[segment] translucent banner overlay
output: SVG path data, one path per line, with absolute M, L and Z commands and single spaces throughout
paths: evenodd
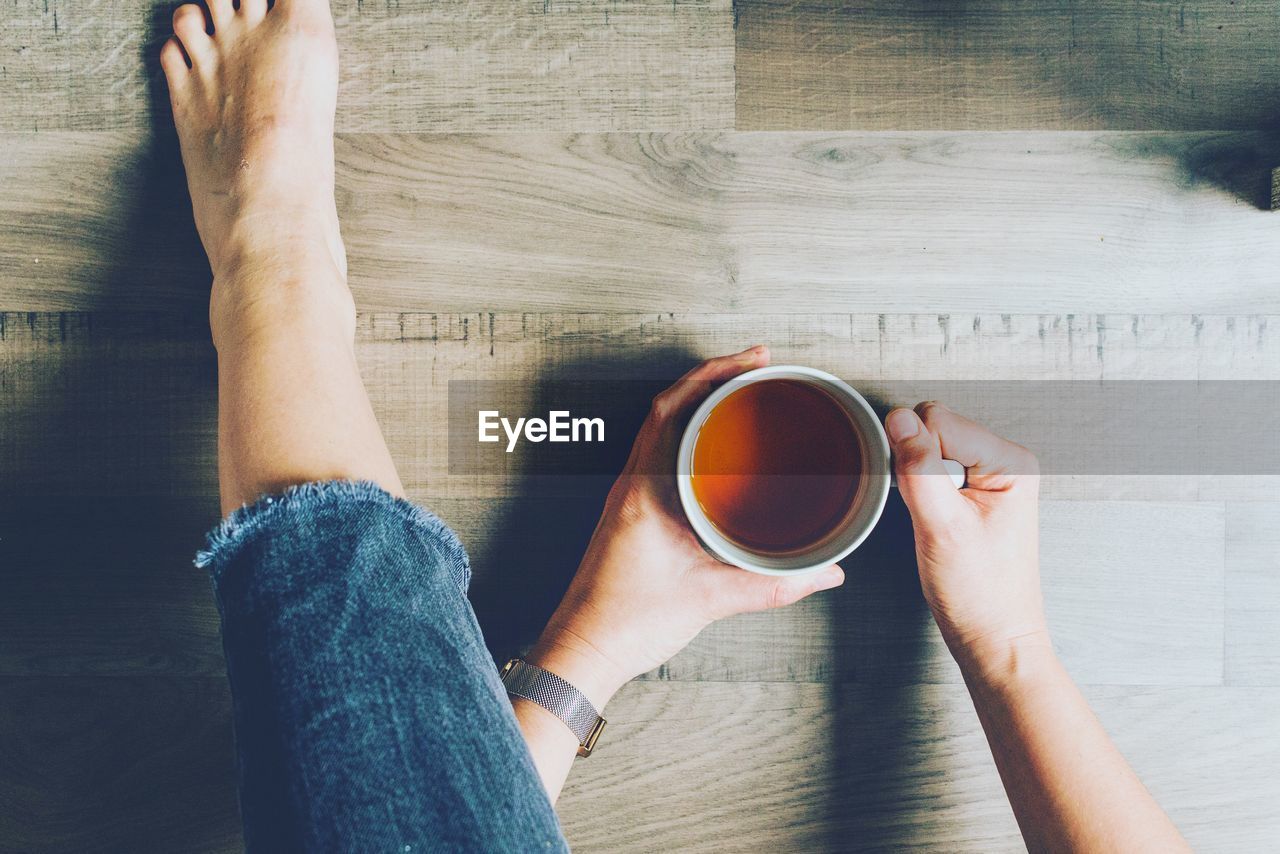
M 883 417 L 890 409 L 932 399 L 1035 452 L 1044 475 L 1280 475 L 1280 381 L 873 381 L 847 379 Z M 449 472 L 460 475 L 616 475 L 622 468 L 654 396 L 669 386 L 670 380 L 600 380 L 584 379 L 526 383 L 506 381 L 450 381 L 449 386 Z M 482 411 L 486 416 L 492 441 L 480 442 Z M 653 462 L 659 473 L 673 470 L 674 459 Z M 546 431 L 529 430 L 530 418 L 546 422 Z M 683 422 L 671 428 L 678 434 Z

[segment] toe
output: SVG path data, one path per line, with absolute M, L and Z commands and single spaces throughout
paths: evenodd
M 233 0 L 206 0 L 214 26 L 215 34 L 227 28 L 234 18 L 236 13 L 233 4 Z
M 203 10 L 195 4 L 185 4 L 175 10 L 173 18 L 173 29 L 193 67 L 197 66 L 211 58 L 213 49 L 212 42 L 207 33 L 207 23 Z
M 160 60 L 161 66 L 165 73 L 171 91 L 176 89 L 185 83 L 190 69 L 186 56 L 179 41 L 171 36 L 163 45 L 160 52 Z
M 267 0 L 240 0 L 239 14 L 249 26 L 257 25 L 265 17 L 267 10 Z

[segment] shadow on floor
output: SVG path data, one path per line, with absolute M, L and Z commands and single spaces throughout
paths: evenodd
M 910 517 L 895 490 L 875 531 L 846 564 L 848 577 L 845 587 L 831 596 L 829 618 L 841 625 L 832 635 L 841 639 L 831 668 L 835 708 L 832 771 L 822 830 L 828 851 L 892 849 L 924 841 L 917 828 L 930 808 L 920 800 L 930 770 L 921 766 L 926 728 L 920 727 L 920 695 L 931 676 L 928 665 L 933 624 L 919 587 Z M 477 573 L 471 596 L 496 663 L 531 646 L 567 587 L 596 522 L 613 476 L 603 477 L 525 477 L 513 491 L 517 497 L 498 502 L 502 517 L 494 526 L 488 550 L 473 556 Z M 601 412 L 585 401 L 565 401 L 563 381 L 591 377 L 677 376 L 698 361 L 692 354 L 674 350 L 655 354 L 649 364 L 584 362 L 568 364 L 545 376 L 533 412 L 553 401 L 545 389 L 556 388 L 555 404 L 577 411 Z M 607 423 L 623 425 L 630 438 L 645 416 L 650 396 L 637 394 L 630 409 L 618 406 L 614 397 L 605 413 Z M 619 471 L 626 457 L 622 453 L 610 463 Z M 668 385 L 665 381 L 653 383 L 652 393 Z
M 101 309 L 111 310 L 125 294 L 131 305 L 180 312 L 197 322 L 207 318 L 208 295 L 212 274 L 195 226 L 176 131 L 173 124 L 167 85 L 158 61 L 160 48 L 172 33 L 172 13 L 181 3 L 164 1 L 146 11 L 140 55 L 146 72 L 152 122 L 143 148 L 138 152 L 133 163 L 123 165 L 118 175 L 123 183 L 117 191 L 131 199 L 117 243 L 127 251 L 108 276 Z
M 600 515 L 607 492 L 625 464 L 633 440 L 648 411 L 652 397 L 701 360 L 680 348 L 654 348 L 641 361 L 604 358 L 567 362 L 550 368 L 540 377 L 531 412 L 561 409 L 603 417 L 612 439 L 604 449 L 576 453 L 578 470 L 591 473 L 568 475 L 533 473 L 521 477 L 512 492 L 515 497 L 494 504 L 501 514 L 486 551 L 472 556 L 476 574 L 470 595 L 492 656 L 501 663 L 531 646 L 567 589 Z M 600 385 L 611 378 L 626 383 L 626 394 L 612 393 Z
M 0 448 L 0 674 L 7 682 L 0 692 L 0 798 L 6 805 L 0 846 L 15 850 L 233 850 L 238 845 L 229 706 L 214 606 L 206 577 L 190 563 L 204 531 L 218 518 L 213 488 L 215 400 L 211 351 L 199 330 L 184 336 L 180 322 L 151 315 L 5 315 L 4 364 L 0 395 L 6 425 Z
M 89 313 L 0 315 L 0 406 L 5 424 L 0 436 L 0 712 L 0 849 L 28 851 L 232 851 L 242 849 L 234 783 L 230 709 L 216 615 L 207 578 L 190 563 L 204 532 L 218 517 L 215 475 L 215 373 L 205 314 L 209 274 L 195 233 L 175 138 L 166 123 L 117 174 L 115 221 L 70 230 L 118 246 L 107 267 L 80 271 L 100 298 Z M 168 31 L 172 3 L 146 10 L 141 49 L 151 79 L 152 98 L 167 98 L 155 56 Z M 173 305 L 174 280 L 191 284 L 191 302 Z M 119 312 L 120 306 L 163 305 L 167 313 Z
M 1191 189 L 1205 186 L 1216 187 L 1230 194 L 1240 201 L 1260 210 L 1269 211 L 1271 206 L 1271 171 L 1280 167 L 1280 132 L 1225 132 L 1171 135 L 1120 134 L 1111 138 L 1110 142 L 1122 157 L 1140 159 L 1169 159 L 1177 165 L 1182 184 Z
M 925 842 L 912 828 L 929 806 L 920 802 L 918 762 L 921 750 L 917 711 L 926 676 L 932 618 L 920 592 L 910 517 L 895 488 L 874 533 L 844 563 L 848 579 L 833 601 L 829 617 L 842 625 L 833 669 L 842 681 L 834 689 L 835 714 L 833 790 L 829 794 L 826 822 L 828 851 L 895 850 Z

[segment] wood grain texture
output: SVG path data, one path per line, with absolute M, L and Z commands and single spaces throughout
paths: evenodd
M 1217 685 L 1223 682 L 1224 517 L 1221 503 L 1188 503 L 1047 501 L 1041 509 L 1041 569 L 1046 605 L 1057 648 L 1073 677 L 1085 684 L 1172 685 Z M 909 517 L 895 495 L 871 538 L 843 563 L 848 577 L 844 587 L 776 612 L 743 615 L 711 625 L 684 651 L 646 679 L 687 681 L 854 681 L 882 684 L 898 681 L 959 683 L 962 679 L 932 621 L 919 590 Z M 540 510 L 537 496 L 494 501 L 432 501 L 433 508 L 457 530 L 477 566 L 472 595 L 495 657 L 502 660 L 532 644 L 568 582 L 599 514 L 599 502 L 570 498 Z M 1280 598 L 1273 594 L 1265 601 L 1275 606 Z M 1262 546 L 1265 538 L 1244 539 Z M 1258 655 L 1276 657 L 1269 648 Z
M 996 0 L 940 5 L 929 0 L 737 0 L 737 128 L 771 130 L 816 129 L 1154 129 L 1275 128 L 1280 117 L 1280 62 L 1270 47 L 1280 36 L 1280 24 L 1270 3 L 1256 1 L 1163 3 L 1108 0 L 1094 3 Z
M 8 801 L 34 810 L 0 837 L 19 850 L 89 847 L 95 834 L 118 849 L 230 850 L 236 846 L 231 773 L 223 768 L 228 708 L 202 685 L 222 684 L 216 612 L 190 556 L 215 514 L 213 357 L 203 319 L 165 313 L 0 313 L 0 623 L 0 705 L 12 709 L 0 728 L 1 769 L 34 763 L 39 721 L 60 734 L 87 727 L 68 702 L 96 721 L 51 767 L 81 766 L 119 790 L 83 797 L 61 776 L 0 776 Z M 1015 830 L 964 696 L 938 643 L 906 563 L 901 515 L 888 517 L 843 590 L 790 610 L 723 623 L 610 708 L 613 760 L 582 762 L 565 805 L 565 827 L 580 850 L 801 848 L 843 850 L 929 843 L 952 850 L 1002 850 L 1016 845 Z M 699 358 L 759 340 L 774 341 L 776 357 L 882 382 L 904 378 L 1274 378 L 1280 364 L 1274 318 L 1221 316 L 725 314 L 483 314 L 368 313 L 358 320 L 358 348 L 367 384 L 412 494 L 458 528 L 476 560 L 473 600 L 496 653 L 528 640 L 559 597 L 594 522 L 608 478 L 593 479 L 552 500 L 519 474 L 489 479 L 449 474 L 443 419 L 449 379 L 504 379 L 537 384 L 540 377 L 670 378 Z M 1238 609 L 1224 603 L 1224 539 L 1233 517 L 1175 478 L 1174 503 L 1099 501 L 1115 483 L 1049 485 L 1044 517 L 1045 585 L 1063 655 L 1082 682 L 1148 684 L 1090 689 L 1102 715 L 1163 803 L 1202 850 L 1248 850 L 1274 831 L 1274 767 L 1276 698 L 1269 688 L 1222 688 L 1224 635 Z M 100 736 L 156 729 L 162 734 L 138 778 L 125 776 Z M 1234 657 L 1228 644 L 1229 678 L 1242 684 L 1270 680 L 1269 659 Z M 1269 541 L 1264 510 L 1235 533 L 1235 556 Z M 175 825 L 133 819 L 151 807 L 171 809 Z M 172 721 L 190 741 L 175 747 Z M 168 828 L 192 828 L 181 840 Z
M 1097 130 L 1273 129 L 1280 114 L 1279 20 L 1265 4 L 971 3 L 541 0 L 335 2 L 340 53 L 338 195 L 359 306 L 358 357 L 410 494 L 456 527 L 475 559 L 474 604 L 496 655 L 528 643 L 557 601 L 590 533 L 611 475 L 547 484 L 518 468 L 484 477 L 451 470 L 446 421 L 450 380 L 525 383 L 536 402 L 556 378 L 671 379 L 700 358 L 767 340 L 778 360 L 812 364 L 861 381 L 885 403 L 915 380 L 1280 380 L 1280 224 L 1263 212 L 1280 144 L 1274 133 L 1114 133 Z M 0 554 L 0 851 L 241 851 L 227 692 L 214 601 L 190 557 L 216 516 L 215 364 L 205 319 L 209 274 L 193 227 L 157 54 L 176 1 L 13 0 L 0 22 Z M 901 506 L 897 505 L 851 564 L 847 587 L 783 611 L 733 619 L 707 630 L 685 653 L 620 694 L 598 755 L 577 767 L 561 806 L 576 851 L 900 850 L 1021 851 L 1021 842 L 969 702 L 918 594 Z M 1044 479 L 1045 594 L 1062 655 L 1135 768 L 1199 851 L 1262 851 L 1280 834 L 1277 520 L 1280 476 L 1081 475 L 1063 471 Z M 913 133 L 902 128 L 1089 128 L 1090 133 Z M 726 133 L 735 127 L 813 133 Z
M 0 676 L 108 676 L 223 677 L 225 672 L 217 613 L 206 573 L 193 567 L 193 556 L 218 513 L 216 494 L 205 500 L 133 497 L 126 499 L 23 496 L 20 486 L 6 486 L 0 505 Z
M 813 365 L 854 381 L 877 405 L 910 404 L 925 398 L 911 393 L 912 380 L 977 380 L 1266 379 L 1280 369 L 1280 360 L 1263 318 L 1126 318 L 1097 317 L 782 315 L 771 316 L 639 315 L 630 317 L 581 315 L 488 315 L 425 316 L 372 314 L 363 316 L 361 356 L 376 408 L 387 425 L 414 425 L 405 438 L 389 428 L 405 482 L 435 498 L 512 495 L 522 478 L 518 455 L 508 471 L 482 475 L 454 473 L 440 438 L 448 435 L 448 381 L 506 380 L 518 389 L 509 396 L 511 408 L 529 412 L 548 409 L 546 386 L 560 379 L 673 379 L 701 358 L 738 350 L 755 342 L 770 342 L 775 362 Z M 1059 468 L 1055 481 L 1045 484 L 1046 496 L 1108 498 L 1119 477 L 1072 477 L 1073 468 Z M 1145 477 L 1131 497 L 1198 498 L 1197 488 L 1213 478 Z M 636 407 L 615 413 L 621 436 L 634 429 L 646 408 L 642 399 Z M 1100 460 L 1118 439 L 1100 434 L 1088 440 Z M 1012 421 L 995 423 L 998 429 L 1017 425 Z
M 826 686 L 777 683 L 632 684 L 611 703 L 609 735 L 589 762 L 579 763 L 559 804 L 567 833 L 576 851 L 869 851 L 918 849 L 972 852 L 1024 850 L 979 725 L 963 686 Z M 1106 688 L 1087 691 L 1095 711 L 1147 785 L 1198 852 L 1264 851 L 1280 826 L 1274 807 L 1280 788 L 1272 769 L 1280 754 L 1272 723 L 1280 712 L 1280 693 L 1270 688 Z
M 0 675 L 121 675 L 218 676 L 224 673 L 217 617 L 204 575 L 191 567 L 191 557 L 216 517 L 216 501 L 130 500 L 124 503 L 58 499 L 3 503 L 0 515 L 0 558 L 6 567 L 0 611 Z M 1221 504 L 1050 501 L 1043 506 L 1041 555 L 1045 594 L 1059 652 L 1077 680 L 1092 684 L 1219 685 L 1223 671 L 1223 521 Z M 896 501 L 870 541 L 844 564 L 850 576 L 845 588 L 781 611 L 737 617 L 711 626 L 684 652 L 646 678 L 685 681 L 889 681 L 909 675 L 918 682 L 959 682 L 959 676 L 919 596 L 908 521 Z M 511 499 L 423 500 L 456 530 L 472 556 L 475 579 L 471 594 L 495 658 L 504 660 L 532 643 L 557 603 L 585 547 L 602 503 L 597 495 L 574 496 L 551 503 L 531 494 Z M 1264 684 L 1275 655 L 1261 646 L 1253 657 L 1236 660 L 1234 673 L 1241 684 Z M 1231 611 L 1232 620 L 1252 616 L 1255 631 L 1270 625 L 1260 620 L 1280 597 L 1254 598 L 1251 612 Z M 1265 537 L 1244 538 L 1237 547 L 1266 547 Z
M 489 0 L 485 2 L 406 0 L 383 4 L 338 0 L 332 3 L 340 52 L 339 129 L 357 131 L 557 130 L 563 131 L 729 129 L 734 119 L 733 36 L 730 0 L 630 0 L 626 4 L 599 0 Z M 158 48 L 171 33 L 170 15 L 178 3 L 165 0 L 127 0 L 106 5 L 15 0 L 0 21 L 6 97 L 0 105 L 0 130 L 96 130 L 169 125 L 168 93 L 158 63 Z
M 450 381 L 504 381 L 529 395 L 512 403 L 544 406 L 549 382 L 588 379 L 670 381 L 701 359 L 763 341 L 772 344 L 775 361 L 813 365 L 853 380 L 881 405 L 914 403 L 938 382 L 973 380 L 1280 380 L 1280 338 L 1268 330 L 1269 317 L 1046 315 L 688 315 L 482 314 L 363 314 L 358 323 L 358 349 L 366 384 L 407 488 L 426 500 L 519 496 L 526 480 L 518 464 L 501 474 L 461 474 L 450 471 L 448 445 Z M 148 313 L 0 313 L 0 388 L 12 427 L 0 434 L 6 481 L 35 496 L 117 495 L 207 497 L 215 492 L 215 363 L 204 319 Z M 1275 476 L 1219 482 L 1213 476 L 1100 476 L 1063 469 L 1044 483 L 1044 496 L 1079 499 L 1134 498 L 1209 500 L 1265 498 Z M 646 411 L 647 396 L 616 412 L 618 436 L 626 438 Z M 1101 434 L 1081 446 L 1102 453 L 1118 440 Z
M 520 597 L 527 615 L 494 641 L 499 656 L 533 635 L 559 596 L 594 524 L 610 475 L 553 483 L 556 500 L 519 473 L 479 477 L 450 473 L 447 448 L 448 381 L 506 379 L 536 387 L 543 377 L 675 377 L 698 358 L 758 340 L 775 340 L 776 359 L 811 364 L 851 377 L 995 377 L 997 364 L 1014 378 L 1268 378 L 1280 366 L 1262 318 L 1138 318 L 1112 324 L 1104 318 L 954 317 L 946 330 L 936 316 L 797 316 L 372 315 L 359 320 L 360 355 L 370 392 L 410 493 L 458 528 L 477 560 L 477 596 L 491 627 L 513 617 L 510 596 Z M 186 562 L 216 513 L 213 363 L 203 324 L 154 315 L 8 315 L 0 343 L 0 391 L 13 428 L 0 435 L 7 533 L 0 538 L 10 569 L 10 640 L 0 658 L 5 673 L 220 672 L 215 621 Z M 1045 569 L 1065 657 L 1085 681 L 1214 684 L 1222 679 L 1222 508 L 1183 491 L 1183 478 L 1161 476 L 1181 504 L 1049 501 L 1045 509 Z M 668 678 L 798 679 L 873 678 L 900 663 L 930 681 L 955 679 L 913 588 L 904 519 L 898 507 L 854 564 L 875 597 L 836 599 L 776 615 L 743 618 L 714 629 L 660 675 Z M 112 589 L 96 569 L 99 551 L 134 581 L 91 618 L 77 622 L 77 608 Z M 1086 478 L 1067 478 L 1061 499 L 1100 499 L 1124 477 L 1085 489 Z M 78 549 L 44 553 L 42 544 L 60 538 L 60 525 L 76 532 Z M 493 568 L 530 566 L 540 569 L 513 579 Z M 151 513 L 167 534 L 160 539 L 145 533 Z M 125 616 L 167 609 L 172 613 L 136 620 Z M 160 639 L 161 654 L 149 658 L 147 645 Z M 93 496 L 117 500 L 95 508 Z M 744 637 L 764 651 L 743 650 Z
M 1280 685 L 1280 503 L 1273 502 L 1228 503 L 1226 518 L 1226 654 L 1225 671 L 1227 683 L 1234 685 Z
M 1256 209 L 1280 144 L 1265 134 L 953 134 L 691 134 L 490 135 L 352 134 L 337 139 L 339 203 L 357 300 L 365 311 L 541 311 L 774 313 L 893 312 L 1266 314 L 1280 312 L 1280 221 Z M 172 141 L 124 133 L 8 134 L 0 137 L 0 217 L 12 226 L 0 231 L 0 307 L 12 310 L 164 309 L 202 313 L 210 275 L 191 223 L 181 164 Z
M 6 852 L 151 851 L 206 853 L 243 851 L 235 788 L 231 725 L 231 702 L 225 678 L 187 679 L 79 676 L 0 678 L 0 849 Z

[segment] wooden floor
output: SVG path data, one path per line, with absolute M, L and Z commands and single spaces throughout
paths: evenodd
M 537 0 L 334 2 L 342 53 L 338 195 L 358 302 L 360 363 L 410 492 L 454 524 L 475 559 L 474 603 L 497 655 L 528 642 L 564 584 L 598 512 L 600 484 L 578 481 L 549 501 L 523 477 L 450 473 L 446 436 L 449 381 L 672 376 L 704 356 L 767 340 L 780 360 L 807 363 L 887 389 L 924 380 L 1280 380 L 1280 218 L 1260 209 L 1268 170 L 1280 164 L 1280 22 L 1273 3 L 869 0 Z M 215 607 L 190 558 L 216 516 L 214 367 L 204 312 L 209 276 L 194 233 L 155 55 L 174 4 L 140 0 L 103 4 L 15 0 L 0 19 L 0 702 L 0 851 L 236 851 L 240 846 L 227 692 Z M 578 851 L 1018 851 L 1021 841 L 970 704 L 918 594 L 902 507 L 893 506 L 840 589 L 783 612 L 746 616 L 712 627 L 667 666 L 627 687 L 609 709 L 610 730 L 596 757 L 578 764 L 561 803 L 565 830 Z M 1058 647 L 1107 728 L 1198 851 L 1274 851 L 1280 815 L 1280 467 L 1255 476 L 1053 474 L 1045 483 L 1042 574 Z M 1261 427 L 1262 455 L 1274 453 L 1276 427 Z

